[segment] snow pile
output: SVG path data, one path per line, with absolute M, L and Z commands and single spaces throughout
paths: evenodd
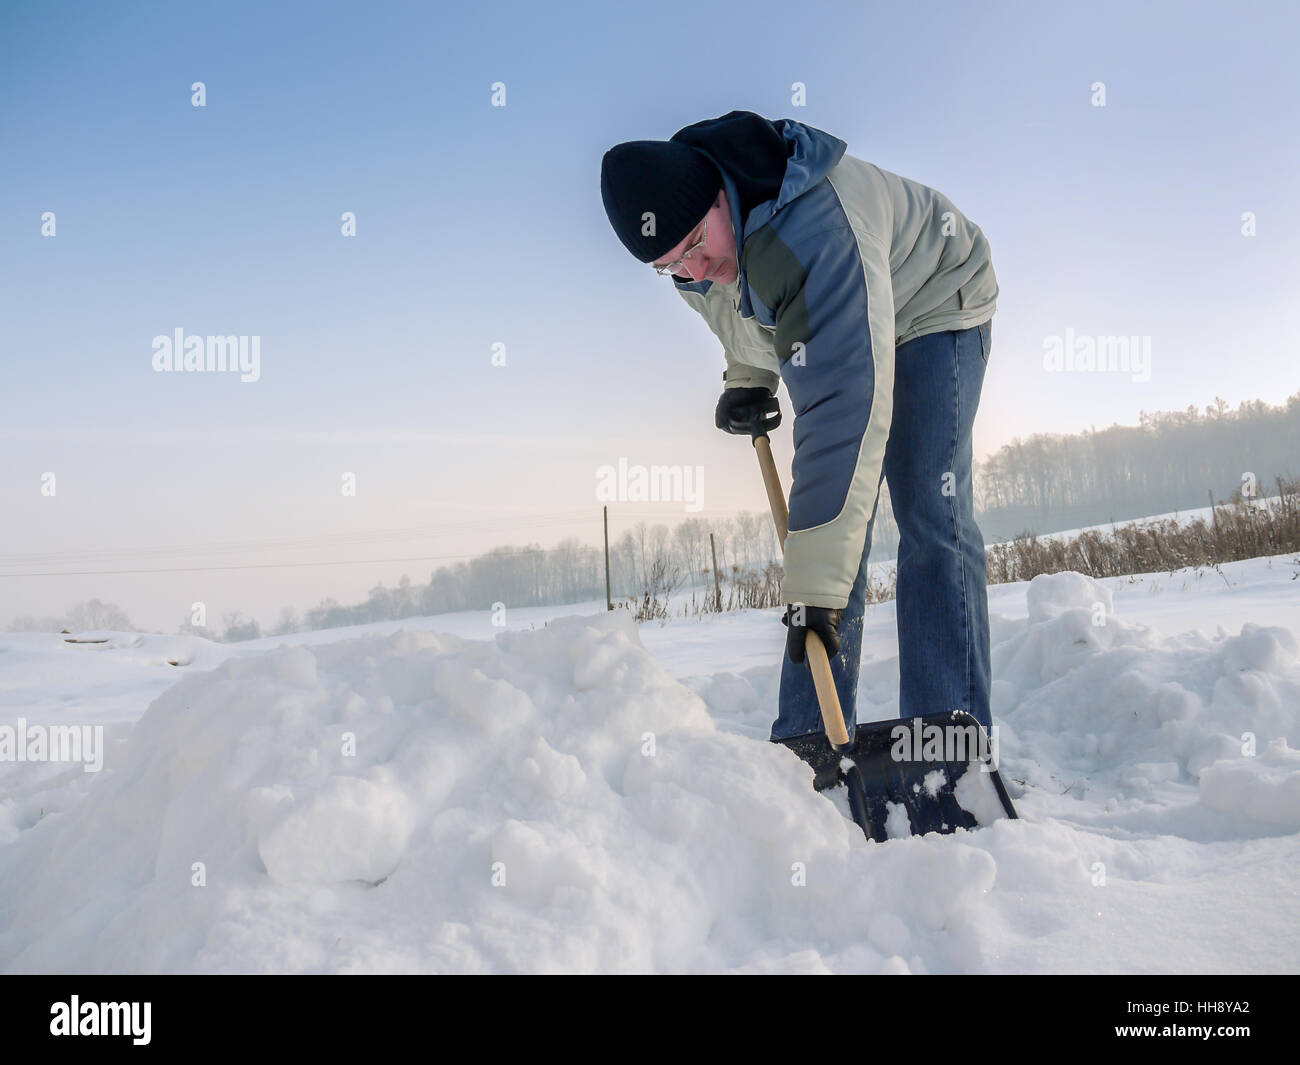
M 191 674 L 152 704 L 132 733 L 121 769 L 103 774 L 85 802 L 30 829 L 3 851 L 0 956 L 11 970 L 378 970 L 519 971 L 819 968 L 908 969 L 896 952 L 934 939 L 926 953 L 945 956 L 937 941 L 961 933 L 994 881 L 995 861 L 959 838 L 938 847 L 919 840 L 886 867 L 853 824 L 810 788 L 810 772 L 784 748 L 719 731 L 699 698 L 665 674 L 622 612 L 475 643 L 429 633 L 407 633 L 231 659 L 209 674 Z M 910 897 L 913 882 L 932 884 L 922 904 Z M 842 900 L 857 897 L 873 901 L 848 913 Z
M 10 809 L 12 841 L 0 846 L 0 971 L 329 972 L 744 971 L 748 972 L 1293 971 L 1300 952 L 1300 836 L 1300 660 L 1289 628 L 1246 623 L 1237 635 L 1169 634 L 1116 616 L 1122 585 L 1059 573 L 998 593 L 1019 596 L 1025 617 L 993 613 L 994 701 L 1002 769 L 1022 817 L 973 832 L 909 838 L 900 817 L 888 844 L 869 844 L 836 802 L 811 791 L 809 770 L 785 749 L 767 742 L 784 635 L 773 611 L 638 631 L 625 612 L 568 618 L 483 641 L 418 630 L 230 653 L 211 672 L 140 666 L 134 690 L 105 681 L 95 688 L 119 714 L 144 691 L 154 700 L 131 728 L 126 721 L 101 773 L 44 781 L 40 793 L 0 788 L 0 810 Z M 870 611 L 859 710 L 880 711 L 898 669 L 881 632 L 892 625 L 892 603 Z M 27 683 L 49 714 L 76 679 L 44 680 L 44 657 L 26 675 L 16 654 L 0 690 L 4 716 L 26 703 L 9 695 Z M 661 664 L 711 661 L 715 671 L 674 679 Z M 1190 605 L 1211 602 L 1204 586 L 1166 594 Z M 8 766 L 4 784 L 54 767 Z M 153 676 L 182 677 L 153 699 Z M 83 646 L 67 662 L 107 662 Z
M 1300 751 L 1290 748 L 1285 739 L 1269 741 L 1267 751 L 1247 761 L 1227 759 L 1212 764 L 1200 773 L 1200 791 L 1202 801 L 1211 808 L 1229 812 L 1238 812 L 1256 820 L 1284 826 L 1289 829 L 1300 831 Z
M 201 637 L 103 630 L 73 633 L 0 633 L 0 654 L 24 653 L 44 657 L 53 671 L 69 672 L 92 656 L 100 666 L 106 668 L 138 666 L 157 667 L 213 666 L 231 654 L 228 648 Z
M 8 727 L 19 740 L 25 730 L 30 733 L 59 727 L 94 730 L 95 747 L 108 767 L 117 765 L 134 724 L 152 700 L 175 683 L 188 669 L 211 669 L 233 653 L 230 649 L 201 638 L 108 631 L 74 633 L 0 633 L 0 729 Z M 9 841 L 42 818 L 78 803 L 95 780 L 80 765 L 55 762 L 20 761 L 4 754 L 5 738 L 0 735 L 0 846 Z
M 1251 822 L 1300 828 L 1300 665 L 1295 638 L 1287 628 L 1246 623 L 1238 635 L 1211 640 L 1194 632 L 1170 639 L 1145 626 L 1128 624 L 1114 617 L 1111 593 L 1098 582 L 1074 572 L 1035 577 L 1027 588 L 1028 620 L 1000 624 L 995 631 L 993 711 L 1001 727 L 1002 753 L 1023 769 L 1029 782 L 1060 793 L 1062 782 L 1077 796 L 1099 791 L 1133 805 L 1169 799 L 1161 785 L 1171 782 L 1199 783 L 1201 802 L 1217 811 L 1241 815 L 1240 828 L 1249 831 Z

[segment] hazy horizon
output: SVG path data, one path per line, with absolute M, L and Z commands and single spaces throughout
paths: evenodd
M 941 189 L 987 233 L 1001 290 L 974 447 L 980 459 L 1017 437 L 1138 422 L 1139 412 L 1286 400 L 1300 385 L 1288 318 L 1300 274 L 1300 223 L 1292 210 L 1300 80 L 1290 54 L 1300 15 L 1280 3 L 1197 9 L 1171 4 L 1044 11 L 1030 4 L 885 7 L 833 2 L 800 11 L 762 1 L 722 36 L 692 11 L 646 5 L 497 5 L 229 4 L 220 9 L 48 4 L 0 12 L 0 259 L 7 378 L 0 397 L 1 572 L 196 567 L 183 573 L 0 578 L 0 625 L 19 615 L 55 615 L 92 596 L 119 604 L 139 627 L 172 632 L 202 600 L 212 620 L 236 608 L 269 626 L 281 606 L 364 599 L 367 588 L 506 544 L 601 540 L 597 469 L 620 463 L 703 468 L 703 504 L 621 504 L 610 539 L 632 523 L 766 509 L 752 448 L 712 427 L 723 354 L 701 318 L 617 242 L 598 195 L 600 156 L 617 141 L 667 137 L 683 125 L 739 108 L 804 122 L 846 139 L 850 153 Z M 184 334 L 258 337 L 258 375 L 155 371 L 155 338 Z M 1149 359 L 1141 371 L 1049 370 L 1053 349 L 1122 339 Z M 431 561 L 316 567 L 311 562 L 400 557 Z M 773 439 L 788 485 L 790 422 Z M 192 107 L 193 83 L 203 82 L 206 106 Z M 297 568 L 221 570 L 273 562 Z

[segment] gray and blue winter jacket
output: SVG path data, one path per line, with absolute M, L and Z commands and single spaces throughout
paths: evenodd
M 895 345 L 930 333 L 974 327 L 993 317 L 998 290 L 986 236 L 937 191 L 847 154 L 845 141 L 796 120 L 768 120 L 750 112 L 738 111 L 681 129 L 673 138 L 707 153 L 721 170 L 732 212 L 740 273 L 732 284 L 675 280 L 677 292 L 703 316 L 724 347 L 726 388 L 785 385 L 795 414 L 789 533 L 784 552 L 783 601 L 834 608 L 845 607 L 861 561 L 869 518 L 875 506 L 892 412 Z

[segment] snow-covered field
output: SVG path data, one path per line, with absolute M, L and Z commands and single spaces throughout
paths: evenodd
M 7 728 L 12 747 L 0 766 L 0 972 L 742 971 L 751 972 L 1300 972 L 1300 560 L 1281 555 L 1204 570 L 1097 581 L 1067 573 L 989 589 L 1001 766 L 1022 817 L 970 832 L 868 843 L 835 803 L 813 792 L 803 763 L 768 741 L 785 632 L 774 609 L 639 626 L 596 605 L 511 611 L 503 630 L 483 611 L 222 646 L 187 637 L 117 633 L 79 634 L 83 645 L 45 634 L 0 634 L 0 754 Z M 859 713 L 861 721 L 897 715 L 897 663 L 892 602 L 868 610 Z M 13 741 L 52 725 L 102 726 L 102 769 L 86 773 L 79 762 L 14 761 Z

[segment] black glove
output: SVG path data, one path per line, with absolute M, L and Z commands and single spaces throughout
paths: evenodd
M 825 644 L 828 657 L 833 657 L 838 653 L 840 646 L 838 630 L 843 610 L 812 606 L 787 604 L 786 612 L 781 621 L 788 627 L 787 640 L 787 652 L 792 662 L 799 664 L 804 662 L 806 637 L 809 630 L 817 633 Z M 796 623 L 796 616 L 802 624 Z
M 715 424 L 718 429 L 737 435 L 760 435 L 776 428 L 780 423 L 781 418 L 778 398 L 767 387 L 725 388 L 715 409 Z

